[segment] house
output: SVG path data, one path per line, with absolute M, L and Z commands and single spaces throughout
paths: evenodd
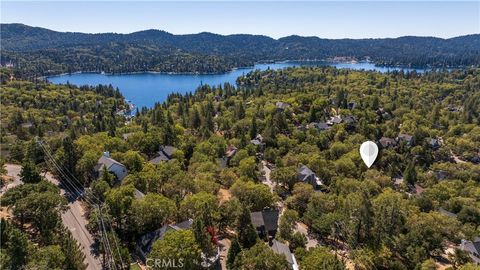
M 357 105 L 357 103 L 355 102 L 349 102 L 347 106 L 348 109 L 351 110 L 355 109 Z
M 356 127 L 357 119 L 353 116 L 347 116 L 342 119 L 342 122 L 346 123 L 347 127 L 347 128 L 351 129 Z
M 126 166 L 111 158 L 110 159 L 110 155 L 108 151 L 105 151 L 98 161 L 96 167 L 95 165 L 94 169 L 98 176 L 103 169 L 104 167 L 108 171 L 116 176 L 116 180 L 121 182 L 125 177 L 127 175 L 127 171 Z
M 231 159 L 236 153 L 238 149 L 234 146 L 230 145 L 232 146 L 227 147 L 225 154 L 225 158 L 226 157 L 229 159 Z
M 258 234 L 262 237 L 269 237 L 274 238 L 278 228 L 279 211 L 276 209 L 264 209 L 264 210 L 250 213 L 250 215 L 253 225 L 256 229 Z
M 379 143 L 384 149 L 387 148 L 396 146 L 397 143 L 395 139 L 386 137 L 382 137 L 379 141 Z
M 289 265 L 289 269 L 295 270 L 299 270 L 299 266 L 293 253 L 292 253 L 287 245 L 278 241 L 274 239 L 270 244 L 270 248 L 277 254 L 285 256 L 286 259 Z
M 388 120 L 392 118 L 391 114 L 388 112 L 383 108 L 380 108 L 376 111 L 377 115 L 378 115 L 382 117 L 383 119 Z
M 176 152 L 176 148 L 172 146 L 160 146 L 160 148 L 155 158 L 154 158 L 149 161 L 151 164 L 158 165 L 160 162 L 167 161 L 171 160 L 173 158 L 173 154 Z
M 431 138 L 429 141 L 429 145 L 431 146 L 433 150 L 436 150 L 440 148 L 441 144 L 440 140 L 436 138 Z
M 148 233 L 140 237 L 141 238 L 137 241 L 136 248 L 137 253 L 142 260 L 145 261 L 149 253 L 151 252 L 153 244 L 158 240 L 163 239 L 166 233 L 173 230 L 176 231 L 190 229 L 193 223 L 193 219 L 189 219 L 180 223 L 172 224 L 167 224 L 156 230 Z
M 479 164 L 480 162 L 480 148 L 479 151 L 477 155 L 477 156 L 472 157 L 470 160 L 471 162 L 475 164 Z
M 122 109 L 123 110 L 117 110 L 116 115 L 123 116 L 127 115 L 126 114 L 126 111 Z
M 353 116 L 348 116 L 344 117 L 342 121 L 348 124 L 355 124 L 357 121 L 355 117 Z
M 463 108 L 458 106 L 448 105 L 447 110 L 451 112 L 459 112 L 463 110 Z
M 222 169 L 228 167 L 228 160 L 229 162 L 228 158 L 224 157 L 220 158 L 217 158 L 217 161 L 219 165 Z
M 260 148 L 263 148 L 264 144 L 263 142 L 263 138 L 261 134 L 257 134 L 255 138 L 250 141 L 252 144 Z
M 457 215 L 454 213 L 448 211 L 441 207 L 438 210 L 440 213 L 446 216 L 453 218 L 457 218 Z
M 134 191 L 134 198 L 137 199 L 141 199 L 146 196 L 145 195 L 145 194 L 139 190 L 135 188 Z
M 401 188 L 404 184 L 404 178 L 402 177 L 396 177 L 392 179 L 393 181 L 394 186 L 397 188 Z
M 327 122 L 327 124 L 331 125 L 340 124 L 342 122 L 342 118 L 339 116 L 334 116 L 330 118 Z
M 398 143 L 400 143 L 404 142 L 409 146 L 411 146 L 413 142 L 413 136 L 412 136 L 408 134 L 399 134 L 396 139 Z
M 127 141 L 129 137 L 133 134 L 135 133 L 132 132 L 130 133 L 128 133 L 122 134 L 122 138 L 126 141 Z
M 319 122 L 321 123 L 313 122 L 308 125 L 308 128 L 314 128 L 320 131 L 328 130 L 331 129 L 331 126 L 325 122 Z
M 33 123 L 29 121 L 29 122 L 22 123 L 21 126 L 23 128 L 27 129 L 32 127 L 33 125 Z
M 473 241 L 464 240 L 461 240 L 460 249 L 466 251 L 469 255 L 472 260 L 475 264 L 480 265 L 480 237 L 476 237 Z
M 276 105 L 277 109 L 282 110 L 284 110 L 288 108 L 289 106 L 290 108 L 290 104 L 283 102 L 277 102 Z
M 303 165 L 297 170 L 297 174 L 298 180 L 302 182 L 311 184 L 315 189 L 319 189 L 323 184 L 321 180 L 315 174 L 311 169 L 304 165 Z
M 228 146 L 223 157 L 219 158 L 217 158 L 217 161 L 219 165 L 221 168 L 225 168 L 228 167 L 230 159 L 235 155 L 238 149 L 235 146 L 231 145 L 229 146 Z M 260 137 L 263 141 L 263 139 L 260 135 Z M 258 135 L 257 136 L 258 138 Z
M 418 196 L 421 196 L 422 194 L 425 190 L 423 187 L 417 184 L 416 183 L 413 187 L 412 191 L 414 192 L 412 193 Z
M 435 177 L 438 181 L 441 181 L 446 179 L 450 176 L 448 171 L 442 170 L 437 170 L 433 171 L 433 173 Z

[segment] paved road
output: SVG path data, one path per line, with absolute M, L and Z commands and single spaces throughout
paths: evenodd
M 80 245 L 83 251 L 86 256 L 85 261 L 88 265 L 88 270 L 102 270 L 100 258 L 94 256 L 91 251 L 91 247 L 94 242 L 92 237 L 86 228 L 87 220 L 84 214 L 84 210 L 79 200 L 69 200 L 68 210 L 61 214 L 63 223 L 71 232 L 74 238 Z M 12 177 L 14 181 L 7 186 L 5 190 L 6 190 L 22 183 L 19 176 L 21 166 L 13 164 L 6 164 L 7 174 Z M 50 172 L 43 175 L 48 181 L 59 186 L 59 182 Z M 65 195 L 65 190 L 61 187 L 61 195 Z M 4 190 L 0 193 L 3 194 Z

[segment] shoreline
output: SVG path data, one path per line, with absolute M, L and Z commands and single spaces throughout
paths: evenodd
M 280 64 L 284 63 L 305 62 L 316 63 L 314 62 L 329 64 L 358 64 L 365 63 L 372 64 L 376 67 L 382 68 L 399 69 L 409 69 L 431 71 L 439 70 L 437 71 L 470 68 L 461 66 L 457 67 L 433 67 L 429 66 L 421 67 L 413 67 L 401 65 L 381 65 L 369 60 L 359 60 L 341 61 L 333 59 L 305 59 L 303 60 L 281 60 L 277 61 L 271 60 L 267 60 L 256 62 L 251 66 L 234 67 L 229 70 L 221 72 L 208 72 L 204 73 L 200 72 L 176 72 L 154 71 L 135 71 L 129 72 L 109 73 L 101 71 L 77 71 L 69 73 L 64 72 L 64 73 L 55 74 L 37 77 L 37 79 L 44 80 L 48 80 L 48 78 L 79 74 L 100 74 L 108 76 L 119 75 L 151 74 L 180 75 L 217 75 L 226 74 L 238 70 L 254 68 L 257 65 Z

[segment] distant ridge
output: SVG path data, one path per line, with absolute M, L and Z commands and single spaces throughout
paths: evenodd
M 242 34 L 222 35 L 205 32 L 194 34 L 176 35 L 160 30 L 151 29 L 126 34 L 108 33 L 92 34 L 68 32 L 59 32 L 43 28 L 17 24 L 1 24 L 2 64 L 11 61 L 21 68 L 27 61 L 31 63 L 41 61 L 42 67 L 36 67 L 34 73 L 49 73 L 94 70 L 121 72 L 149 70 L 164 71 L 216 72 L 229 70 L 234 67 L 252 65 L 255 61 L 276 60 L 326 59 L 337 57 L 360 60 L 369 59 L 377 64 L 425 67 L 476 66 L 480 65 L 480 33 L 446 39 L 433 37 L 423 37 L 407 36 L 396 38 L 372 39 L 324 39 L 317 37 L 305 37 L 294 35 L 275 39 L 266 36 Z M 198 63 L 182 67 L 182 63 L 187 62 Z M 169 62 L 168 66 L 163 65 L 160 61 Z

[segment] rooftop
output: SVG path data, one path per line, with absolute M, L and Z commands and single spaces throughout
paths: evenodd
M 250 213 L 251 217 L 252 223 L 255 227 L 260 227 L 264 226 L 266 231 L 272 231 L 277 230 L 278 226 L 279 211 L 276 209 L 264 209 L 264 210 Z
M 284 255 L 291 267 L 291 269 L 298 269 L 298 266 L 296 260 L 294 256 L 287 245 L 274 239 L 270 247 L 276 254 Z

